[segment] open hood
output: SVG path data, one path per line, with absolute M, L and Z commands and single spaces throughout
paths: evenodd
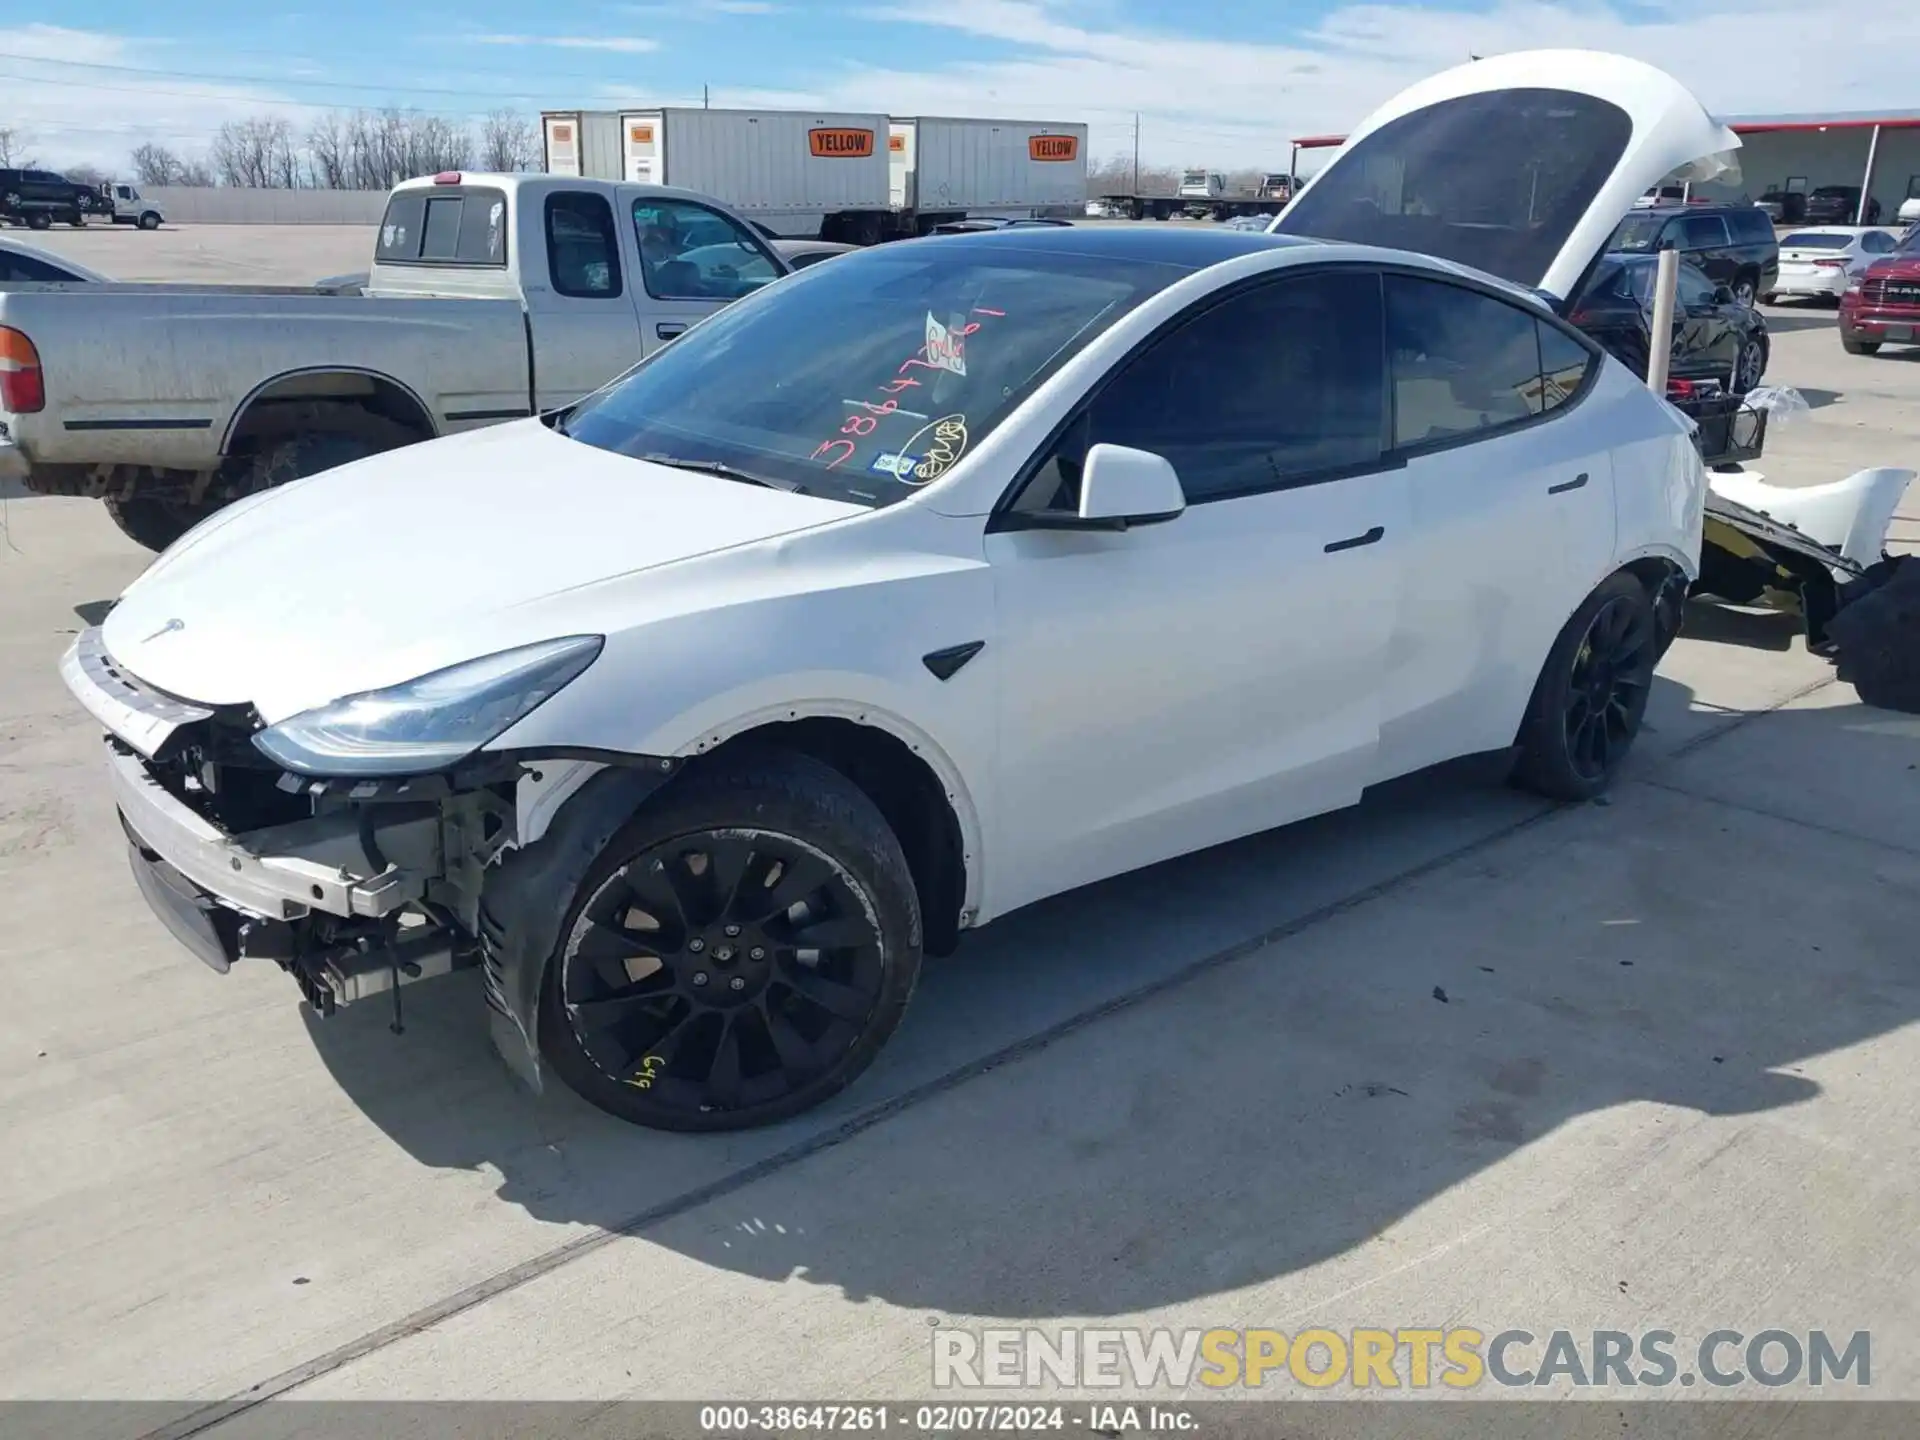
M 1598 51 L 1544 50 L 1500 55 L 1447 70 L 1403 91 L 1364 120 L 1275 223 L 1273 232 L 1413 251 L 1457 262 L 1562 299 L 1570 294 L 1637 197 L 1665 179 L 1737 181 L 1739 138 L 1670 75 L 1644 62 Z

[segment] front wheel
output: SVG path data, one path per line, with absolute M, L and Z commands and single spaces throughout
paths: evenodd
M 806 1111 L 845 1087 L 868 1066 L 900 1021 L 919 974 L 922 930 L 916 894 L 900 844 L 870 799 L 839 772 L 804 755 L 770 750 L 743 758 L 716 758 L 679 779 L 609 841 L 575 894 L 544 980 L 539 1023 L 540 1049 L 559 1077 L 591 1104 L 629 1123 L 670 1131 L 720 1131 L 768 1124 Z
M 144 231 L 158 230 L 161 223 L 161 218 L 156 212 L 145 212 L 140 215 L 137 222 L 138 228 Z
M 1730 387 L 1734 395 L 1742 397 L 1758 386 L 1764 374 L 1767 362 L 1767 350 L 1763 342 L 1757 338 L 1751 338 L 1743 342 L 1732 373 Z
M 1600 585 L 1566 624 L 1546 659 L 1518 738 L 1520 753 L 1513 775 L 1514 782 L 1549 798 L 1569 801 L 1590 800 L 1605 792 L 1628 754 L 1642 722 L 1659 653 L 1654 603 L 1643 584 L 1631 574 L 1616 573 Z
M 1756 301 L 1756 282 L 1750 277 L 1743 276 L 1736 279 L 1731 288 L 1735 301 L 1744 306 L 1751 307 Z

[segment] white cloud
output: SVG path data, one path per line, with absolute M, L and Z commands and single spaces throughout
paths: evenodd
M 149 141 L 186 153 L 202 153 L 212 133 L 224 122 L 267 113 L 283 116 L 302 129 L 317 115 L 317 108 L 256 85 L 144 76 L 157 67 L 155 42 L 41 24 L 0 30 L 0 124 L 12 130 L 21 156 L 51 165 L 90 164 L 106 170 L 124 172 L 131 149 Z
M 614 9 L 627 14 L 680 20 L 708 18 L 722 15 L 735 16 L 766 15 L 781 12 L 787 6 L 767 0 L 678 0 L 678 3 L 632 3 L 616 5 Z
M 1130 24 L 1109 3 L 1090 8 L 1051 0 L 906 0 L 865 14 L 868 23 L 892 21 L 928 32 L 927 58 L 910 67 L 861 66 L 838 76 L 822 99 L 833 104 L 898 113 L 987 114 L 1089 122 L 1096 156 L 1131 150 L 1133 111 L 1141 112 L 1141 154 L 1150 163 L 1268 166 L 1285 164 L 1291 136 L 1341 131 L 1405 85 L 1478 54 L 1566 46 L 1630 54 L 1667 68 L 1719 113 L 1869 109 L 1914 105 L 1911 56 L 1920 50 L 1920 6 L 1875 9 L 1872 44 L 1812 0 L 1717 0 L 1626 15 L 1601 0 L 1499 0 L 1487 11 L 1371 3 L 1348 5 L 1282 43 L 1192 38 Z M 938 36 L 944 31 L 1002 43 L 1014 52 L 1004 60 L 940 63 Z
M 649 53 L 659 49 L 659 41 L 637 37 L 603 37 L 545 36 L 506 34 L 489 34 L 469 37 L 471 43 L 511 47 L 544 46 L 565 49 L 588 50 L 632 54 Z

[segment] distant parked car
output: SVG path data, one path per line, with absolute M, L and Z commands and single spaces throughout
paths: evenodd
M 1880 218 L 1881 206 L 1877 198 L 1868 198 L 1864 217 L 1860 215 L 1861 187 L 1852 185 L 1829 185 L 1815 188 L 1808 197 L 1805 210 L 1805 221 L 1809 224 L 1876 224 Z
M 831 258 L 863 248 L 852 244 L 811 239 L 776 239 L 770 243 L 795 271 Z
M 1269 215 L 1244 215 L 1231 218 L 1222 222 L 1223 228 L 1230 230 L 1265 231 L 1271 226 L 1274 217 Z
M 1807 197 L 1805 191 L 1793 191 L 1777 188 L 1765 190 L 1755 204 L 1766 213 L 1775 225 L 1797 225 L 1805 219 Z
M 1761 382 L 1770 356 L 1770 342 L 1763 314 L 1754 307 L 1740 302 L 1726 285 L 1716 286 L 1699 266 L 1683 259 L 1679 268 L 1669 374 L 1671 379 L 1718 380 L 1735 394 L 1744 394 Z M 1613 252 L 1604 256 L 1570 311 L 1569 319 L 1643 379 L 1648 373 L 1653 298 L 1658 259 L 1654 254 Z
M 1761 297 L 1770 304 L 1778 298 L 1811 297 L 1837 304 L 1853 276 L 1874 258 L 1894 252 L 1899 240 L 1890 230 L 1847 226 L 1810 227 L 1789 234 L 1780 241 L 1779 277 L 1775 289 Z
M 1920 193 L 1912 193 L 1903 202 L 1896 213 L 1896 222 L 1903 225 L 1920 224 Z M 1910 191 L 1920 192 L 1920 176 L 1916 176 L 1910 183 Z
M 1779 249 L 1771 222 L 1764 211 L 1753 205 L 1665 205 L 1630 212 L 1617 228 L 1608 249 L 1627 253 L 1650 253 L 1673 248 L 1702 269 L 1713 283 L 1727 286 L 1741 304 L 1751 304 L 1760 295 L 1777 289 Z
M 1850 354 L 1873 355 L 1886 343 L 1902 345 L 1920 344 L 1920 225 L 1903 236 L 1894 254 L 1875 259 L 1842 296 L 1838 327 L 1843 348 Z
M 55 254 L 22 242 L 0 238 L 0 285 L 24 283 L 108 283 L 108 277 Z

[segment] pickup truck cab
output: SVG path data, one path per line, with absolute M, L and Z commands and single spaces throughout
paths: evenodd
M 157 230 L 165 218 L 159 206 L 143 196 L 137 186 L 126 182 L 110 182 L 102 185 L 94 206 L 95 212 L 109 216 L 113 224 L 136 226 L 143 230 Z
M 131 538 L 157 551 L 233 499 L 404 444 L 549 411 L 596 390 L 713 312 L 792 270 L 755 228 L 708 197 L 670 188 L 535 175 L 448 174 L 404 182 L 391 193 L 360 294 L 293 288 L 169 285 L 26 286 L 0 294 L 0 474 L 38 493 L 97 496 Z

